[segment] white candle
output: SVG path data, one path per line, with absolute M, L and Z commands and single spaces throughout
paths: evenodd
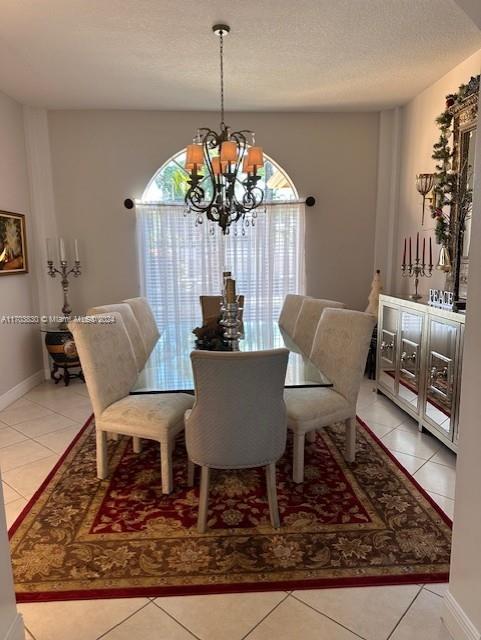
M 59 249 L 60 261 L 62 262 L 66 261 L 65 243 L 63 238 L 59 238 Z
M 76 238 L 74 241 L 75 257 L 75 261 L 77 262 L 81 261 L 79 259 L 79 257 L 78 241 Z
M 54 239 L 50 238 L 47 238 L 46 245 L 47 243 L 47 260 L 53 262 L 55 259 L 55 243 Z

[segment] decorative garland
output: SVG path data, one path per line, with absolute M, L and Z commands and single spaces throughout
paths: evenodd
M 431 207 L 431 217 L 436 220 L 435 235 L 437 243 L 446 246 L 449 240 L 450 231 L 449 214 L 445 212 L 444 208 L 452 204 L 457 187 L 457 175 L 452 168 L 453 150 L 448 142 L 453 133 L 451 127 L 454 116 L 453 107 L 461 102 L 479 87 L 479 76 L 471 78 L 469 83 L 460 85 L 458 92 L 446 95 L 446 109 L 435 119 L 440 131 L 439 141 L 434 144 L 432 158 L 436 160 L 435 183 L 433 190 L 434 197 Z

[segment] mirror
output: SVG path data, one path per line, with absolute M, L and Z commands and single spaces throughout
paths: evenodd
M 466 89 L 463 99 L 455 103 L 450 109 L 453 116 L 453 154 L 452 169 L 458 176 L 458 196 L 451 206 L 450 219 L 451 254 L 453 258 L 453 268 L 452 277 L 454 298 L 458 308 L 463 308 L 466 304 L 469 269 L 469 252 L 471 233 L 472 210 L 471 205 L 474 171 L 479 85 L 479 77 L 472 78 Z

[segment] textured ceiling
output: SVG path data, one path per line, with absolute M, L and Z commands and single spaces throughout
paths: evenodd
M 214 22 L 227 21 L 233 30 L 226 40 L 226 108 L 245 110 L 325 110 L 374 109 L 402 104 L 481 47 L 481 33 L 453 0 L 259 0 L 2 0 L 0 26 L 0 89 L 24 103 L 55 108 L 109 108 L 211 110 L 218 106 L 218 39 L 209 31 Z

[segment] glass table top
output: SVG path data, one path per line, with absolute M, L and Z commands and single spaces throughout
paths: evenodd
M 132 389 L 132 393 L 144 393 L 178 391 L 192 391 L 194 387 L 190 356 L 191 352 L 196 349 L 196 339 L 192 332 L 191 323 L 179 323 L 164 327 L 157 343 Z M 332 386 L 329 380 L 307 359 L 296 351 L 296 345 L 282 331 L 276 323 L 245 321 L 243 331 L 244 335 L 239 341 L 239 351 L 253 351 L 278 348 L 286 348 L 290 350 L 285 384 L 286 387 L 309 387 Z

